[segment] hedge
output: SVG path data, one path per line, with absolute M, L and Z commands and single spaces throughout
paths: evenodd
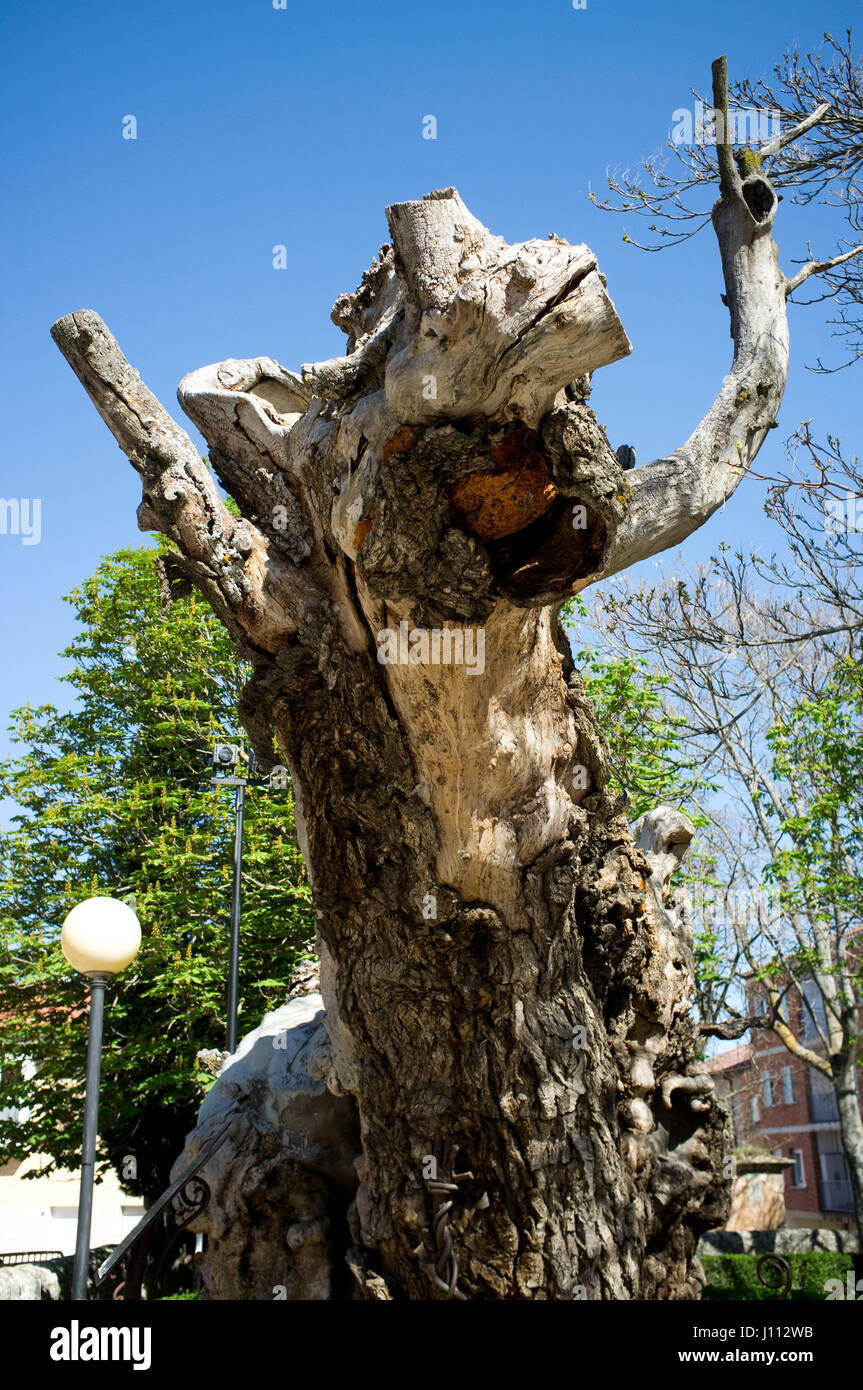
M 761 1255 L 756 1253 L 706 1255 L 701 1258 L 707 1281 L 702 1296 L 702 1300 L 779 1300 L 779 1291 L 765 1287 L 757 1277 L 756 1268 Z M 830 1279 L 840 1279 L 844 1290 L 847 1271 L 855 1268 L 852 1254 L 831 1251 L 809 1251 L 782 1256 L 790 1263 L 792 1274 L 792 1285 L 787 1301 L 826 1301 L 825 1284 Z

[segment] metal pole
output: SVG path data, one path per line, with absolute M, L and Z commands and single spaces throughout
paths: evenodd
M 104 991 L 110 975 L 90 974 L 90 998 L 81 1174 L 77 1226 L 76 1246 L 71 1297 L 73 1301 L 88 1301 L 88 1274 L 96 1143 L 98 1127 L 100 1068 L 104 1010 Z
M 245 801 L 245 783 L 241 782 L 235 787 L 235 835 L 234 846 L 229 971 L 227 1013 L 227 1051 L 232 1054 L 236 1049 L 237 1041 L 238 985 L 239 961 L 239 944 L 244 805 Z

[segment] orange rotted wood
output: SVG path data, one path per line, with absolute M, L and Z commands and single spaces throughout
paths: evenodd
M 510 431 L 490 451 L 495 468 L 469 474 L 457 480 L 450 493 L 454 519 L 482 542 L 496 540 L 522 530 L 548 511 L 558 495 L 544 457 L 536 446 L 533 435 L 521 426 Z

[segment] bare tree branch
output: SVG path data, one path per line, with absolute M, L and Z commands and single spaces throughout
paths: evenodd
M 797 140 L 822 121 L 831 109 L 829 102 L 823 102 L 795 125 L 759 146 L 758 152 L 762 160 L 773 156 L 786 147 Z
M 827 261 L 811 261 L 802 267 L 800 271 L 786 281 L 786 294 L 790 296 L 806 279 L 813 275 L 820 275 L 847 261 L 863 252 L 863 245 L 858 245 L 852 249 Z
M 141 529 L 158 529 L 175 542 L 181 551 L 174 564 L 185 566 L 188 577 L 200 588 L 231 632 L 249 648 L 275 651 L 296 630 L 297 620 L 310 599 L 306 580 L 247 518 L 233 518 L 220 497 L 214 480 L 188 436 L 171 418 L 126 359 L 114 337 L 98 315 L 86 309 L 63 317 L 53 325 L 51 334 L 119 444 L 142 479 L 143 499 L 138 515 Z M 282 605 L 269 602 L 268 594 L 282 595 Z

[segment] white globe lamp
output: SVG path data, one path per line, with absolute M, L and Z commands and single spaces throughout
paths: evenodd
M 61 932 L 61 945 L 65 958 L 76 971 L 86 975 L 115 975 L 129 965 L 138 953 L 141 941 L 141 931 L 137 915 L 127 904 L 109 897 L 92 897 L 76 905 L 66 917 Z

